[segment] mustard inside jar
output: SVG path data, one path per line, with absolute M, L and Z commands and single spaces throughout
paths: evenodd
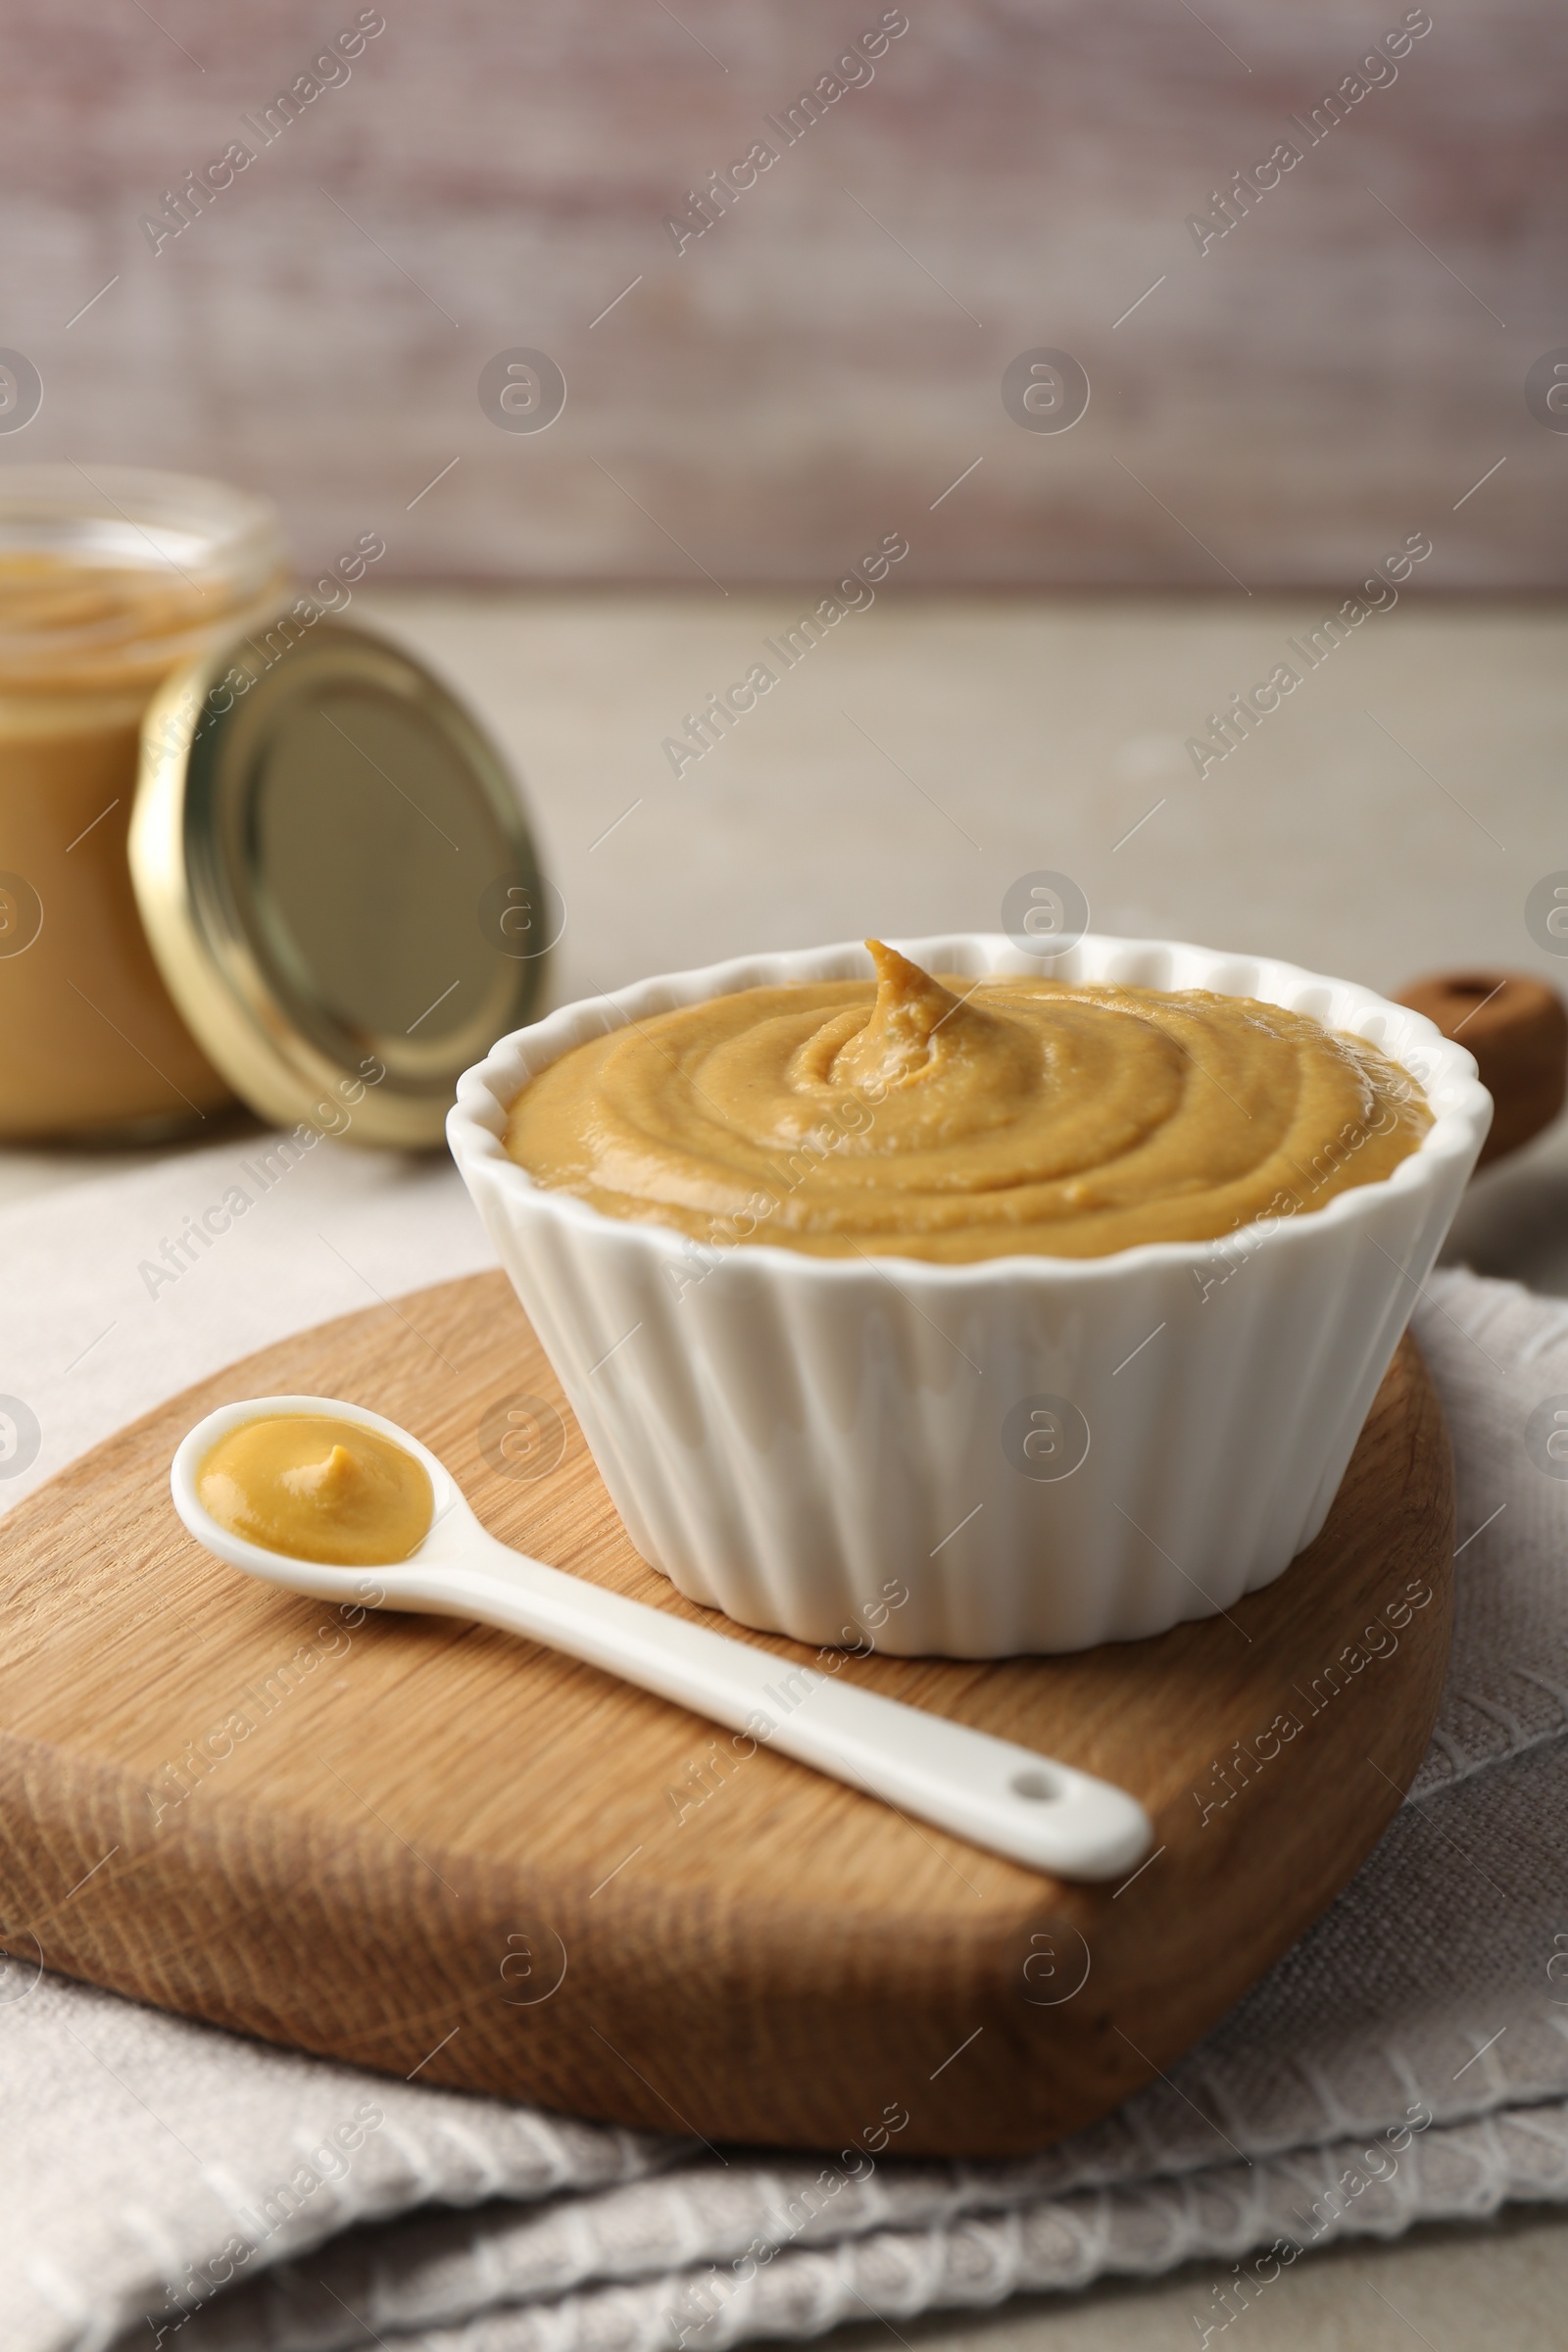
M 151 1140 L 191 1128 L 232 1100 L 230 1088 L 194 1040 L 167 991 L 145 937 L 129 873 L 127 834 L 137 783 L 141 719 L 154 693 L 172 671 L 271 616 L 284 597 L 287 573 L 279 525 L 270 504 L 216 482 L 123 467 L 11 467 L 0 480 L 0 1139 Z

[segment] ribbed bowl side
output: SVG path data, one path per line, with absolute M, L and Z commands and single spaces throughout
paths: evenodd
M 459 1164 L 637 1548 L 687 1595 L 747 1625 L 825 1645 L 868 1636 L 886 1652 L 989 1657 L 1136 1638 L 1219 1610 L 1279 1574 L 1318 1530 L 1484 1137 L 1489 1104 L 1467 1056 L 1418 1018 L 1363 991 L 1285 966 L 1166 944 L 1088 940 L 1067 975 L 1259 995 L 1374 1038 L 1422 1075 L 1440 1119 L 1432 1137 L 1388 1180 L 1341 1195 L 1326 1207 L 1205 1245 L 1148 1247 L 1086 1262 L 1027 1257 L 955 1268 L 903 1259 L 826 1262 L 765 1246 L 701 1252 L 666 1228 L 621 1223 L 534 1185 L 500 1150 L 506 1106 L 532 1071 L 606 1024 L 602 1009 L 575 1006 L 506 1042 L 463 1083 L 450 1130 Z M 759 982 L 864 969 L 861 951 L 839 949 L 668 979 L 622 997 L 628 1016 Z M 1061 1476 L 1019 1456 L 1018 1414 L 1064 1397 L 1088 1433 Z M 1004 940 L 915 942 L 906 951 L 937 969 L 1028 968 Z

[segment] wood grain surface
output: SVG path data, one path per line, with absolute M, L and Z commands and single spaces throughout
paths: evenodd
M 1406 3 L 1125 0 L 927 0 L 887 13 L 881 0 L 607 0 L 596 9 L 427 0 L 372 11 L 291 0 L 238 13 L 188 0 L 104 11 L 91 0 L 14 0 L 0 23 L 0 74 L 11 99 L 0 179 L 11 224 L 2 340 L 39 371 L 43 406 L 4 458 L 162 463 L 233 477 L 280 498 L 310 580 L 370 529 L 388 544 L 374 578 L 676 581 L 712 600 L 741 583 L 789 579 L 820 596 L 890 530 L 912 547 L 890 590 L 912 582 L 1321 588 L 1329 612 L 1413 532 L 1435 543 L 1408 589 L 1562 584 L 1561 437 L 1526 405 L 1526 375 L 1563 344 L 1559 260 L 1568 15 L 1545 0 L 1446 0 L 1401 46 Z M 1003 370 L 1043 347 L 1072 353 L 1094 386 L 1090 411 L 1070 432 L 1025 431 L 1002 405 Z M 565 375 L 569 399 L 549 431 L 504 431 L 479 401 L 480 371 L 515 349 L 542 349 Z M 776 158 L 679 248 L 668 226 L 760 141 Z M 908 28 L 839 79 L 834 65 L 889 13 Z M 825 80 L 838 90 L 794 133 L 787 114 Z M 1301 160 L 1260 172 L 1283 142 Z
M 198 1550 L 172 1514 L 167 1465 L 184 1429 L 222 1400 L 294 1391 L 343 1396 L 395 1417 L 445 1458 L 495 1534 L 594 1580 L 701 1620 L 632 1550 L 522 1314 L 500 1273 L 444 1285 L 270 1348 L 120 1433 L 18 1507 L 0 1537 L 0 1923 L 8 1948 L 159 2005 L 371 2068 L 708 2138 L 835 2147 L 900 2128 L 900 2152 L 1021 2152 L 1105 2112 L 1196 2039 L 1323 1909 L 1373 1845 L 1423 1752 L 1445 1671 L 1451 1609 L 1452 1474 L 1440 1406 L 1412 1341 L 1401 1344 L 1321 1538 L 1277 1583 L 1221 1617 L 1140 1643 L 997 1665 L 854 1658 L 845 1676 L 1044 1749 L 1132 1788 L 1155 1818 L 1156 1854 L 1121 1888 L 1072 1886 L 1029 1874 L 582 1666 L 490 1630 L 428 1618 L 348 1614 L 246 1581 Z
M 1479 1080 L 1493 1095 L 1495 1113 L 1477 1166 L 1485 1167 L 1522 1147 L 1555 1120 L 1568 1097 L 1568 1009 L 1556 989 L 1527 973 L 1473 967 L 1442 972 L 1408 983 L 1397 999 L 1433 1021 L 1445 1037 L 1461 1044 L 1475 1056 Z

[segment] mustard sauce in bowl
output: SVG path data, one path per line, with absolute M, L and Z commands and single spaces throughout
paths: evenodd
M 757 987 L 684 1005 L 577 1046 L 535 1076 L 510 1105 L 505 1149 L 537 1184 L 569 1192 L 610 1216 L 669 1226 L 711 1246 L 760 1242 L 821 1255 L 893 1254 L 957 1262 L 1017 1253 L 1092 1258 L 1145 1243 L 1215 1239 L 1256 1219 L 1316 1209 L 1348 1187 L 1382 1180 L 1419 1144 L 1432 1115 L 1416 1083 L 1375 1046 L 1280 1006 L 1246 998 L 1021 977 L 973 980 L 930 975 L 892 949 L 870 941 L 878 978 Z

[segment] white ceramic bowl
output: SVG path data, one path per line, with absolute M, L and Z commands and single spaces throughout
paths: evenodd
M 677 1005 L 762 984 L 872 975 L 861 945 L 755 957 L 651 981 L 562 1009 L 505 1040 L 461 1080 L 448 1130 L 455 1158 L 638 1550 L 687 1596 L 748 1625 L 822 1644 L 869 1640 L 890 1653 L 989 1657 L 1144 1637 L 1214 1612 L 1274 1579 L 1321 1528 L 1369 1407 L 1485 1140 L 1492 1109 L 1471 1056 L 1421 1016 L 1354 985 L 1264 958 L 1092 935 L 1045 968 L 998 935 L 895 942 L 925 968 L 973 975 L 1022 973 L 1256 997 L 1376 1043 L 1422 1084 L 1436 1118 L 1420 1146 L 1385 1180 L 1342 1191 L 1319 1209 L 1204 1244 L 1149 1244 L 1089 1260 L 1021 1255 L 955 1266 L 900 1257 L 822 1258 L 760 1243 L 705 1250 L 671 1228 L 624 1222 L 533 1182 L 502 1147 L 507 1108 L 529 1078 L 580 1041 Z

